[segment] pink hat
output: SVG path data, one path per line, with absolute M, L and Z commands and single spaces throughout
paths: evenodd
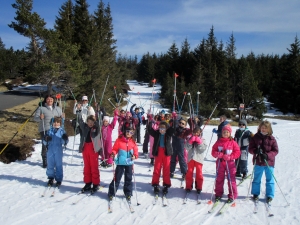
M 126 112 L 126 116 L 132 117 L 132 114 L 130 112 Z
M 222 133 L 225 129 L 226 130 L 231 134 L 232 133 L 232 129 L 230 125 L 225 125 L 222 129 Z

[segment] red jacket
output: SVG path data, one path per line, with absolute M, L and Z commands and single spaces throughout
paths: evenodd
M 211 155 L 216 158 L 218 157 L 219 149 L 222 149 L 221 153 L 226 154 L 226 150 L 232 150 L 231 155 L 231 160 L 233 160 L 239 158 L 240 154 L 240 148 L 236 142 L 231 138 L 225 138 L 221 137 L 223 138 L 218 139 L 214 145 L 213 144 Z
M 266 166 L 265 162 L 258 156 L 254 153 L 258 146 L 262 149 L 263 153 L 265 153 L 268 155 L 268 159 L 267 161 L 268 165 L 274 167 L 275 163 L 275 157 L 278 153 L 278 147 L 276 139 L 272 135 L 268 136 L 269 135 L 263 135 L 260 133 L 256 133 L 250 141 L 249 148 L 249 153 L 252 154 L 253 154 L 253 161 L 254 163 L 254 159 L 257 157 L 256 161 L 256 165 L 262 166 Z

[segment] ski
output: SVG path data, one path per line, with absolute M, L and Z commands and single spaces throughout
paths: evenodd
M 81 201 L 82 200 L 91 196 L 92 195 L 94 194 L 90 193 L 88 194 L 87 194 L 84 196 L 80 198 L 72 203 L 74 205 Z
M 162 200 L 163 206 L 168 206 L 168 200 L 165 193 L 164 195 L 163 193 Z
M 201 204 L 201 195 L 200 197 L 201 193 L 197 193 L 197 204 Z
M 259 200 L 257 199 L 258 200 L 253 200 L 254 202 L 254 208 L 253 212 L 255 215 L 258 211 L 258 208 Z
M 190 193 L 191 192 L 186 192 L 186 194 L 183 201 L 183 204 L 186 204 L 188 199 L 188 197 Z
M 272 213 L 271 206 L 270 202 L 265 202 L 266 209 L 269 217 L 271 217 L 275 215 Z
M 154 200 L 153 201 L 153 205 L 156 205 L 158 201 L 159 196 L 158 193 L 155 193 Z
M 235 203 L 234 200 L 233 202 L 227 203 L 227 202 L 223 205 L 219 211 L 219 214 L 222 214 L 227 211 L 227 210 L 230 206 L 233 207 Z
M 79 195 L 83 193 L 80 191 L 78 193 L 72 194 L 62 199 L 58 200 L 57 201 L 57 202 L 61 202 L 73 197 Z
M 131 203 L 131 200 L 130 200 L 126 198 L 126 200 L 127 202 L 131 213 L 134 213 L 135 211 Z
M 250 177 L 251 177 L 251 174 L 247 175 L 246 177 L 241 180 L 240 181 L 237 185 L 237 186 L 241 185 L 244 181 Z
M 44 190 L 42 194 L 41 193 L 41 197 L 45 197 L 45 196 L 47 193 L 52 187 L 51 185 L 47 185 Z
M 113 212 L 113 206 L 112 208 L 113 203 L 113 199 L 109 199 L 108 204 L 108 212 L 111 213 Z
M 217 206 L 219 205 L 220 201 L 219 199 L 219 201 L 215 201 L 213 205 L 209 211 L 207 212 L 210 213 L 214 212 Z
M 59 188 L 59 186 L 55 186 L 54 189 L 51 194 L 50 197 L 54 197 L 56 192 Z

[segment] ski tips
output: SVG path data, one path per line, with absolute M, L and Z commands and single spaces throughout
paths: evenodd
M 208 204 L 212 204 L 212 200 L 210 200 L 209 199 Z
M 139 203 L 137 203 L 137 206 L 142 205 Z
M 235 207 L 236 205 L 235 201 L 231 206 L 231 207 Z

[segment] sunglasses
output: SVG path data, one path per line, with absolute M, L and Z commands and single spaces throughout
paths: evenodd
M 239 126 L 245 126 L 245 124 L 239 124 Z
M 178 123 L 181 125 L 185 125 L 186 124 L 182 122 Z
M 126 130 L 126 133 L 128 133 L 132 135 L 134 134 L 134 132 L 130 130 Z
M 163 128 L 159 128 L 160 131 L 165 131 L 167 129 Z

